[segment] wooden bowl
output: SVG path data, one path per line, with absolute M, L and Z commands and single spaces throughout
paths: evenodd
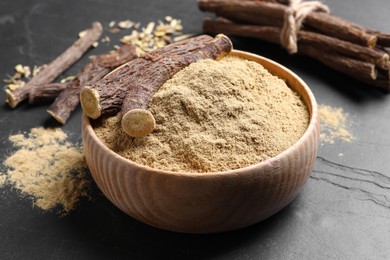
M 108 199 L 120 209 L 132 217 L 147 224 L 166 230 L 190 233 L 208 233 L 219 232 L 237 229 L 251 225 L 271 216 L 283 208 L 295 198 L 311 173 L 318 149 L 319 143 L 319 122 L 316 101 L 308 86 L 296 75 L 284 67 L 266 58 L 240 51 L 233 51 L 232 55 L 237 56 L 260 63 L 273 74 L 285 79 L 288 85 L 300 95 L 310 110 L 310 120 L 308 128 L 302 137 L 291 147 L 277 156 L 247 167 L 223 172 L 193 173 L 172 172 L 155 169 L 141 165 L 120 156 L 105 146 L 101 140 L 96 136 L 88 118 L 84 114 L 82 122 L 82 134 L 85 156 L 92 175 L 98 186 Z

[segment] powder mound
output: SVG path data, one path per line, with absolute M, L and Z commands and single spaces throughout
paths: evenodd
M 178 73 L 163 85 L 150 102 L 149 109 L 155 117 L 157 127 L 151 135 L 140 138 L 130 138 L 121 130 L 119 116 L 108 118 L 95 127 L 96 134 L 100 137 L 109 148 L 121 155 L 138 163 L 159 169 L 184 172 L 211 172 L 235 169 L 251 165 L 277 155 L 288 148 L 300 138 L 307 128 L 309 119 L 308 109 L 299 96 L 286 85 L 284 81 L 270 74 L 267 70 L 257 63 L 234 57 L 226 57 L 220 61 L 204 60 L 192 64 Z
M 60 129 L 45 129 L 40 127 L 31 129 L 29 133 L 12 135 L 9 139 L 18 150 L 5 160 L 5 165 L 8 169 L 6 173 L 1 176 L 4 183 L 9 184 L 18 190 L 24 195 L 30 196 L 34 200 L 34 205 L 44 210 L 49 210 L 58 206 L 62 207 L 61 213 L 66 213 L 74 209 L 80 198 L 87 195 L 86 190 L 88 183 L 86 176 L 87 167 L 84 156 L 81 149 L 67 140 L 68 136 Z

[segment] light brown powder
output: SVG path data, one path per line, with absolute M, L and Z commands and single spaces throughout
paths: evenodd
M 54 129 L 32 128 L 29 133 L 12 135 L 9 139 L 18 150 L 6 159 L 4 164 L 8 169 L 5 174 L 5 182 L 18 190 L 23 194 L 32 198 L 34 205 L 44 210 L 49 210 L 58 206 L 62 207 L 61 213 L 72 211 L 82 196 L 87 196 L 86 190 L 88 183 L 86 179 L 86 163 L 81 149 L 67 140 L 67 134 L 58 128 Z
M 330 106 L 324 105 L 319 105 L 320 125 L 321 131 L 320 138 L 323 143 L 334 143 L 338 139 L 345 142 L 351 142 L 354 138 L 352 134 L 349 129 L 348 130 L 349 125 L 347 121 L 348 117 L 348 114 L 344 112 L 342 108 L 335 108 Z
M 155 168 L 174 171 L 197 172 L 210 172 L 241 168 L 259 162 L 276 155 L 287 149 L 301 137 L 308 126 L 309 116 L 307 108 L 298 95 L 289 88 L 284 81 L 272 75 L 258 63 L 228 56 L 220 61 L 206 60 L 197 62 L 180 71 L 170 80 L 166 82 L 154 96 L 150 104 L 149 109 L 155 117 L 157 126 L 154 132 L 150 136 L 139 138 L 130 138 L 121 130 L 119 116 L 108 118 L 95 128 L 96 133 L 106 144 L 109 148 L 121 155 L 138 163 Z
M 5 185 L 6 181 L 6 176 L 2 173 L 0 173 L 0 188 L 1 188 Z

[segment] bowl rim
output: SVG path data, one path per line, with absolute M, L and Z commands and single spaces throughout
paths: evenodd
M 274 61 L 263 56 L 244 51 L 233 49 L 230 54 L 236 55 L 249 56 L 263 60 L 283 70 L 295 78 L 307 93 L 308 97 L 306 107 L 307 105 L 310 115 L 309 123 L 303 135 L 291 146 L 277 155 L 257 163 L 246 166 L 241 168 L 223 171 L 205 172 L 181 172 L 171 171 L 155 168 L 137 163 L 118 154 L 106 146 L 100 138 L 98 137 L 93 129 L 90 119 L 84 112 L 82 118 L 83 123 L 82 125 L 89 134 L 103 150 L 115 158 L 134 167 L 140 168 L 144 170 L 158 174 L 171 175 L 175 176 L 188 177 L 200 176 L 205 178 L 209 177 L 224 176 L 234 176 L 238 174 L 242 175 L 245 172 L 250 173 L 257 169 L 265 167 L 267 165 L 272 165 L 280 160 L 281 157 L 284 157 L 296 150 L 315 130 L 319 119 L 318 112 L 318 106 L 314 95 L 305 82 L 296 74 L 284 66 Z M 301 99 L 302 95 L 300 95 Z

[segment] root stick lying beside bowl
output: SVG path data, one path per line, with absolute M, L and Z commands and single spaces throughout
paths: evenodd
M 293 73 L 279 64 L 265 58 L 249 53 L 238 51 L 232 51 L 231 55 L 256 62 L 262 65 L 274 75 L 284 79 L 289 87 L 299 95 L 309 110 L 310 117 L 308 126 L 301 138 L 290 147 L 276 156 L 243 168 L 225 171 L 196 173 L 192 172 L 175 172 L 148 167 L 125 158 L 107 147 L 103 141 L 97 137 L 90 119 L 84 115 L 82 125 L 82 134 L 85 154 L 87 162 L 93 177 L 99 187 L 109 200 L 126 213 L 136 219 L 156 227 L 173 231 L 195 233 L 208 233 L 232 230 L 252 225 L 274 214 L 283 208 L 295 198 L 310 175 L 317 154 L 319 141 L 319 123 L 315 98 L 305 83 Z

